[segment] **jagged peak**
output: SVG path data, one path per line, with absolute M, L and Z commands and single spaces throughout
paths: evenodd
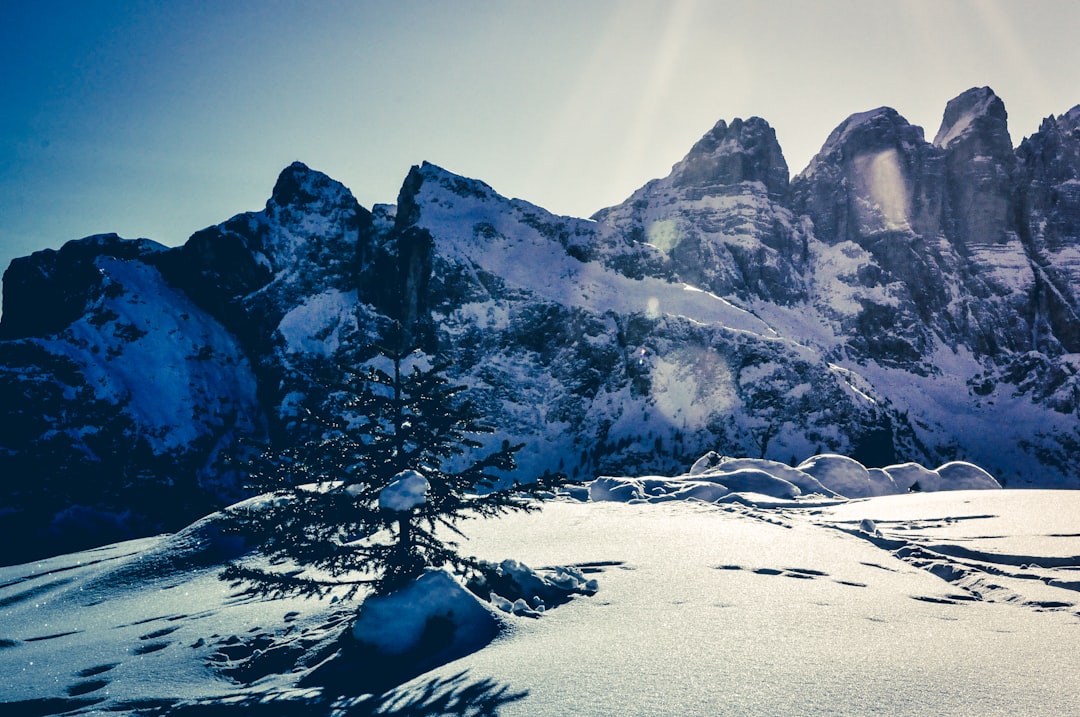
M 969 89 L 948 103 L 944 112 L 941 126 L 933 142 L 934 146 L 945 150 L 952 142 L 982 127 L 988 127 L 991 132 L 1002 132 L 1008 139 L 1007 114 L 1003 101 L 988 86 Z M 1012 149 L 1011 138 L 1007 148 Z
M 825 147 L 837 145 L 845 143 L 854 136 L 865 132 L 876 131 L 884 128 L 891 129 L 898 127 L 914 127 L 892 107 L 883 106 L 871 110 L 853 114 L 846 118 L 830 135 L 826 141 Z
M 786 192 L 789 180 L 788 167 L 772 127 L 761 117 L 751 117 L 747 121 L 737 117 L 729 124 L 722 119 L 694 145 L 684 159 L 673 166 L 669 179 L 671 186 L 682 187 L 718 185 L 723 186 L 749 181 L 761 181 L 772 195 L 781 195 Z
M 1043 119 L 1037 132 L 1024 140 L 1024 144 L 1040 135 L 1049 135 L 1063 133 L 1068 134 L 1080 129 L 1080 105 L 1077 105 L 1061 115 L 1057 116 L 1051 114 Z
M 144 238 L 124 238 L 115 233 L 100 233 L 65 242 L 59 250 L 46 249 L 33 252 L 30 256 L 18 258 L 12 261 L 12 266 L 33 266 L 35 271 L 43 271 L 59 262 L 90 264 L 97 256 L 107 256 L 120 259 L 133 259 L 168 251 L 167 247 L 155 241 Z
M 84 311 L 87 299 L 103 279 L 96 261 L 103 256 L 123 260 L 142 260 L 149 256 L 168 251 L 166 247 L 149 239 L 125 239 L 114 233 L 94 235 L 66 242 L 59 250 L 47 249 L 13 260 L 3 275 L 3 313 L 0 317 L 0 340 L 49 335 L 66 327 Z
M 306 206 L 317 202 L 332 205 L 346 203 L 355 204 L 356 201 L 351 192 L 344 185 L 321 172 L 312 169 L 300 161 L 295 161 L 283 170 L 279 175 L 267 204 L 268 208 L 275 207 Z
M 748 119 L 734 118 L 730 125 L 723 119 L 719 120 L 690 150 L 688 157 L 705 154 L 713 154 L 722 149 L 726 151 L 745 146 L 744 135 L 744 129 L 747 137 L 757 135 L 772 130 L 767 121 L 759 117 L 753 116 Z
M 1077 105 L 1069 110 L 1059 118 L 1058 123 L 1066 131 L 1080 128 L 1080 105 Z
M 862 146 L 862 150 L 881 149 L 885 145 L 896 145 L 897 141 L 913 142 L 920 144 L 925 142 L 922 128 L 911 124 L 893 108 L 885 106 L 849 115 L 830 135 L 804 171 L 800 174 L 800 178 L 812 177 L 823 165 L 836 163 L 830 157 L 847 155 L 843 148 L 853 143 Z
M 463 176 L 448 170 L 438 165 L 424 161 L 419 169 L 420 174 L 427 180 L 435 181 L 452 192 L 462 196 L 470 196 L 485 199 L 501 196 L 488 184 L 480 180 Z
M 444 190 L 460 197 L 467 197 L 484 201 L 495 199 L 504 199 L 498 192 L 485 182 L 460 175 L 425 160 L 419 165 L 412 166 L 402 185 L 398 195 L 395 222 L 397 229 L 403 229 L 417 222 L 420 215 L 420 208 L 417 199 L 425 185 L 440 187 Z

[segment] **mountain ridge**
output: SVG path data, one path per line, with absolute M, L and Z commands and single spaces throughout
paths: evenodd
M 176 527 L 244 493 L 233 455 L 242 440 L 303 440 L 300 400 L 319 389 L 314 363 L 358 355 L 393 321 L 405 327 L 415 344 L 443 356 L 499 431 L 490 440 L 524 442 L 522 475 L 559 470 L 578 478 L 682 471 L 709 450 L 796 463 L 816 453 L 847 453 L 870 467 L 910 460 L 930 465 L 958 459 L 979 463 L 1009 486 L 1079 487 L 1080 325 L 1080 108 L 1050 119 L 1013 150 L 1004 105 L 989 88 L 973 88 L 949 103 L 934 142 L 888 107 L 851 116 L 837 127 L 805 170 L 791 179 L 774 132 L 763 118 L 721 120 L 664 176 L 589 219 L 562 217 L 426 162 L 410 169 L 395 205 L 361 206 L 344 185 L 298 162 L 283 170 L 265 207 L 197 232 L 181 248 L 100 235 L 14 261 L 4 275 L 4 310 L 0 318 L 0 394 L 2 405 L 0 531 L 28 530 L 56 550 Z M 26 488 L 25 475 L 39 476 L 40 490 Z M 191 390 L 161 387 L 171 376 Z M 161 355 L 169 361 L 134 370 Z M 182 483 L 183 500 L 168 501 Z

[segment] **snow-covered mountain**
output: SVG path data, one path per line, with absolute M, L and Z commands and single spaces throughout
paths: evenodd
M 773 130 L 760 118 L 718 122 L 665 177 L 648 183 L 620 205 L 599 211 L 591 220 L 561 217 L 429 163 L 411 169 L 395 204 L 363 208 L 342 184 L 297 162 L 283 171 L 265 208 L 198 232 L 181 248 L 98 235 L 14 261 L 4 275 L 0 344 L 0 522 L 4 534 L 33 534 L 8 560 L 179 526 L 242 493 L 231 459 L 241 438 L 297 440 L 306 430 L 296 407 L 317 381 L 311 361 L 360 354 L 394 320 L 429 352 L 442 354 L 498 431 L 490 439 L 520 441 L 523 478 L 551 469 L 575 477 L 680 472 L 709 450 L 796 464 L 818 453 L 843 453 L 873 468 L 910 461 L 936 466 L 958 458 L 981 465 L 1009 486 L 1080 487 L 1074 458 L 1080 448 L 1080 108 L 1050 119 L 1013 150 L 1002 101 L 983 87 L 950 101 L 934 142 L 888 107 L 854 115 L 833 132 L 808 167 L 792 180 Z

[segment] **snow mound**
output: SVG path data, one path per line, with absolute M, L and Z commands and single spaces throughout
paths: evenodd
M 580 568 L 571 566 L 559 566 L 543 572 L 535 570 L 516 560 L 508 559 L 497 565 L 484 561 L 482 565 L 481 574 L 469 582 L 467 588 L 478 595 L 488 595 L 492 605 L 504 612 L 527 617 L 537 617 L 547 609 L 567 602 L 576 594 L 592 595 L 598 591 L 598 582 L 594 579 L 587 579 Z
M 656 503 L 674 500 L 697 500 L 707 502 L 758 502 L 762 498 L 804 502 L 825 499 L 858 499 L 921 491 L 1001 489 L 999 483 L 985 470 L 970 463 L 955 461 L 932 470 L 916 463 L 906 463 L 880 468 L 869 468 L 852 458 L 834 454 L 816 455 L 795 468 L 772 460 L 723 457 L 714 452 L 709 452 L 696 461 L 686 475 L 674 477 L 651 476 L 639 478 L 602 476 L 587 484 L 584 489 L 566 492 L 573 498 L 595 502 L 643 502 Z
M 432 624 L 443 621 L 447 633 L 445 646 L 478 647 L 477 641 L 487 642 L 495 635 L 498 625 L 490 610 L 444 570 L 429 570 L 408 586 L 390 595 L 369 597 L 362 605 L 352 629 L 354 639 L 371 646 L 383 656 L 399 656 L 416 650 L 427 640 L 431 640 Z
M 831 454 L 824 454 L 810 458 L 799 465 L 798 469 L 811 475 L 835 492 L 849 498 L 859 498 L 893 494 L 899 492 L 889 474 L 882 471 L 871 472 L 859 462 L 846 456 Z
M 704 476 L 721 484 L 733 492 L 748 493 L 757 493 L 779 498 L 793 499 L 802 494 L 801 490 L 794 484 L 763 469 L 747 467 Z
M 347 661 L 357 668 L 357 677 L 370 689 L 379 690 L 478 650 L 492 641 L 499 632 L 501 623 L 493 611 L 445 570 L 430 569 L 412 583 L 392 594 L 367 598 L 359 609 L 351 634 L 355 642 L 356 659 Z
M 430 485 L 426 478 L 415 470 L 406 470 L 396 475 L 394 480 L 380 492 L 379 501 L 380 508 L 398 512 L 406 512 L 426 503 Z
M 705 480 L 651 477 L 645 478 L 615 477 L 603 476 L 589 483 L 583 497 L 578 492 L 570 493 L 575 497 L 594 502 L 662 502 L 672 500 L 687 500 L 694 499 L 709 502 L 715 502 L 731 493 L 730 489 L 718 483 Z
M 936 471 L 940 478 L 939 490 L 967 490 L 996 489 L 1002 486 L 985 470 L 971 463 L 960 461 L 954 461 L 940 466 Z
M 715 475 L 727 475 L 739 470 L 748 469 L 760 470 L 796 486 L 803 494 L 816 494 L 835 497 L 834 492 L 830 490 L 810 474 L 777 461 L 762 459 L 722 457 L 708 473 Z M 694 465 L 702 463 L 700 458 Z M 715 452 L 709 452 L 715 457 Z

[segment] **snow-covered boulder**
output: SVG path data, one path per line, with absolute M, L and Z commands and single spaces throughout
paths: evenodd
M 909 462 L 902 464 L 887 466 L 884 470 L 893 480 L 901 492 L 905 492 L 913 490 L 920 491 L 933 491 L 940 490 L 940 476 L 934 471 L 914 462 Z
M 588 485 L 588 501 L 626 502 L 639 501 L 655 503 L 673 500 L 699 500 L 707 502 L 715 502 L 726 497 L 731 493 L 751 493 L 773 498 L 794 499 L 802 495 L 801 489 L 795 484 L 757 467 L 728 467 L 744 465 L 737 461 L 728 461 L 708 471 L 672 478 L 654 477 L 636 478 L 603 476 L 593 481 Z M 827 493 L 819 485 L 820 493 Z
M 431 569 L 405 588 L 388 595 L 369 597 L 361 606 L 352 628 L 353 647 L 359 651 L 356 667 L 358 680 L 362 680 L 374 689 L 393 684 L 480 649 L 490 642 L 498 634 L 500 622 L 491 609 L 444 570 Z
M 896 485 L 892 477 L 882 468 L 873 467 L 875 468 L 867 468 L 871 483 L 876 485 L 893 486 L 893 493 L 898 493 L 903 492 Z
M 638 478 L 606 476 L 596 479 L 573 496 L 581 500 L 625 502 L 639 501 L 652 503 L 693 499 L 711 502 L 730 500 L 730 494 L 755 494 L 766 497 L 793 500 L 814 496 L 831 498 L 856 499 L 905 493 L 912 489 L 925 491 L 989 489 L 1002 487 L 989 473 L 975 465 L 959 461 L 948 463 L 935 471 L 913 462 L 881 468 L 868 468 L 853 458 L 836 454 L 824 454 L 811 457 L 795 467 L 765 459 L 723 457 L 710 451 L 696 461 L 687 474 L 671 478 L 652 476 Z
M 706 474 L 697 478 L 701 480 L 707 478 L 726 487 L 733 492 L 746 493 L 756 493 L 772 497 L 791 499 L 798 497 L 802 492 L 798 487 L 790 482 L 758 468 L 740 468 L 735 470 Z
M 566 603 L 576 594 L 594 594 L 599 588 L 597 580 L 586 578 L 579 568 L 562 566 L 538 571 L 514 559 L 507 559 L 498 564 L 483 562 L 480 574 L 467 584 L 468 589 L 480 596 L 487 595 L 492 605 L 502 611 L 520 616 L 537 617 L 547 609 Z
M 665 495 L 654 498 L 652 502 L 661 502 L 665 500 L 697 500 L 705 502 L 716 502 L 732 493 L 731 488 L 716 482 L 692 480 L 683 480 L 673 483 L 673 490 Z
M 986 471 L 978 466 L 964 461 L 953 461 L 940 466 L 936 471 L 940 477 L 940 485 L 938 490 L 967 490 L 998 489 L 1002 487 L 994 477 Z
M 849 498 L 861 498 L 900 493 L 891 477 L 883 471 L 871 472 L 859 462 L 846 456 L 831 454 L 824 454 L 811 457 L 799 465 L 798 469 L 814 477 L 830 490 Z
M 805 494 L 815 494 L 831 496 L 835 493 L 825 486 L 816 478 L 808 473 L 780 462 L 766 459 L 724 457 L 713 463 L 710 472 L 721 474 L 728 474 L 738 470 L 747 469 L 753 469 L 760 470 L 794 485 Z M 706 454 L 702 459 L 695 463 L 695 467 L 710 455 Z
M 660 478 L 656 477 L 636 478 L 603 476 L 589 483 L 586 489 L 587 496 L 576 496 L 580 499 L 595 502 L 633 502 L 637 501 L 654 503 L 675 500 L 698 500 L 706 502 L 714 502 L 731 493 L 730 488 L 724 485 L 713 476 L 704 475 L 697 479 L 681 477 L 675 478 Z
M 640 482 L 630 478 L 622 478 L 602 476 L 589 483 L 588 490 L 588 499 L 593 502 L 627 502 L 637 499 L 644 499 L 646 495 Z
M 709 451 L 696 460 L 689 470 L 687 475 L 692 476 L 698 476 L 716 470 L 726 459 L 714 451 Z

